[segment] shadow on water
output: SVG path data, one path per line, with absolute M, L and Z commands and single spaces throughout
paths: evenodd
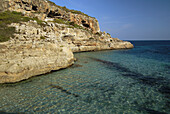
M 2 111 L 0 111 L 0 114 L 15 114 L 13 113 L 9 113 Z
M 164 68 L 167 72 L 168 70 L 169 75 L 170 73 L 169 68 L 170 70 L 170 65 L 166 64 L 165 63 Z
M 0 88 L 10 87 L 14 87 L 24 85 L 31 82 L 36 81 L 32 79 L 34 78 L 34 77 L 31 79 L 32 78 L 18 82 L 14 83 L 8 83 L 0 84 Z
M 61 90 L 61 92 L 66 93 L 68 95 L 73 95 L 75 97 L 79 97 L 79 95 L 72 93 L 69 91 L 60 86 L 51 84 L 49 86 L 54 89 L 55 88 Z
M 11 113 L 3 111 L 0 111 L 0 114 L 24 114 L 26 113 L 19 112 Z
M 149 86 L 157 88 L 159 92 L 165 96 L 166 98 L 170 98 L 170 88 L 169 84 L 170 80 L 166 78 L 162 77 L 144 76 L 143 74 L 136 72 L 130 70 L 130 69 L 123 66 L 121 64 L 112 62 L 99 59 L 90 57 L 89 58 L 93 60 L 101 63 L 105 65 L 105 67 L 112 70 L 114 69 L 120 72 L 121 72 L 122 76 L 131 78 L 138 81 L 138 82 L 142 84 L 149 85 Z M 168 104 L 169 106 L 169 103 Z
M 70 67 L 71 68 L 75 68 L 82 67 L 84 66 L 79 64 L 75 64 Z
M 170 69 L 170 65 L 166 65 L 164 66 L 166 69 Z
M 116 95 L 115 94 L 115 88 L 117 84 L 109 84 L 109 85 L 106 83 L 101 83 L 103 82 L 99 83 L 95 83 L 94 81 L 94 83 L 87 86 L 85 87 L 88 88 L 91 90 L 95 90 L 98 91 L 94 94 L 96 95 L 93 95 L 89 96 L 91 95 L 86 96 L 83 100 L 88 103 L 90 103 L 95 100 L 96 101 L 103 101 L 99 103 L 101 103 L 106 104 L 110 101 L 112 100 L 112 96 Z
M 169 114 L 167 113 L 158 111 L 151 109 L 147 108 L 143 108 L 138 111 L 143 111 L 144 110 L 149 114 Z

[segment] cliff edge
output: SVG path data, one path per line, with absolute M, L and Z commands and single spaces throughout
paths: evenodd
M 129 42 L 120 40 L 116 38 L 112 38 L 109 33 L 101 32 L 99 26 L 97 19 L 89 16 L 79 11 L 74 10 L 70 10 L 65 7 L 58 6 L 52 2 L 45 0 L 1 0 L 0 3 L 0 61 L 0 83 L 6 83 L 17 82 L 37 75 L 44 74 L 53 70 L 57 70 L 62 68 L 66 68 L 74 63 L 74 59 L 73 52 L 92 51 L 111 49 L 126 49 L 133 48 L 133 45 Z

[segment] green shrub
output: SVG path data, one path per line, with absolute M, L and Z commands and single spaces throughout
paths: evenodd
M 101 36 L 103 34 L 99 32 L 98 32 L 94 34 L 97 34 L 95 35 Z
M 107 35 L 110 35 L 110 33 L 107 33 Z
M 67 8 L 66 7 L 66 6 L 60 8 L 66 11 L 66 12 L 70 12 L 71 11 Z
M 73 22 L 69 22 L 69 25 L 74 26 L 72 27 L 85 30 L 87 29 L 85 29 L 81 26 L 78 25 Z
M 61 19 L 54 19 L 54 21 L 53 22 L 61 24 L 67 24 L 67 22 L 65 20 Z
M 94 38 L 92 37 L 90 37 L 89 40 L 94 40 Z
M 55 6 L 57 5 L 55 3 L 50 1 L 51 0 L 47 0 L 48 3 Z
M 85 16 L 90 17 L 90 16 L 80 11 L 74 10 L 70 10 L 71 13 L 84 15 Z M 94 18 L 93 16 L 92 18 Z
M 73 22 L 68 23 L 73 26 L 76 24 Z
M 12 23 L 29 22 L 27 21 L 32 20 L 36 20 L 38 24 L 43 25 L 43 21 L 39 20 L 36 18 L 31 18 L 23 16 L 22 13 L 18 12 L 13 12 L 8 11 L 4 12 L 1 12 L 0 15 L 0 42 L 4 42 L 9 40 L 11 36 L 12 38 L 13 36 L 13 34 L 17 32 L 15 32 L 15 27 L 8 27 L 8 25 L 10 25 Z
M 69 24 L 68 28 L 74 28 L 74 26 L 70 25 Z
M 64 24 L 68 25 L 69 28 L 76 28 L 85 30 L 87 29 L 85 29 L 81 26 L 78 25 L 73 22 L 70 22 L 63 19 L 54 19 L 53 23 L 54 22 L 55 23 Z
M 1 12 L 0 15 L 0 42 L 4 42 L 9 40 L 11 36 L 12 38 L 13 36 L 13 35 L 15 32 L 15 27 L 8 27 L 8 25 L 12 23 L 16 23 L 22 21 L 27 21 L 30 19 L 26 17 L 23 17 L 21 13 L 15 12 L 11 12 L 7 11 L 5 12 Z
M 43 36 L 41 36 L 40 39 L 47 39 Z
M 38 22 L 36 23 L 39 24 L 41 26 L 46 26 L 46 24 L 47 22 L 40 20 L 39 19 L 35 17 L 36 18 L 30 18 L 30 20 L 34 20 Z

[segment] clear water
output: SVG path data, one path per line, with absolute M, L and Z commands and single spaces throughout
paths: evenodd
M 34 113 L 96 113 L 110 114 L 113 113 L 120 114 L 124 113 L 129 114 L 148 114 L 170 113 L 170 45 L 170 41 L 134 41 L 132 42 L 135 46 L 135 49 L 125 50 L 118 50 L 94 52 L 76 53 L 75 56 L 78 60 L 72 67 L 58 71 L 36 77 L 31 78 L 31 79 L 14 84 L 0 84 L 0 113 L 17 113 L 21 112 Z

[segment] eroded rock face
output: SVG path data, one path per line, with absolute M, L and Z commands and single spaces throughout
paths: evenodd
M 21 42 L 16 44 L 11 42 L 6 42 L 8 43 L 1 43 L 0 46 L 0 83 L 6 83 L 17 82 L 37 75 L 44 74 L 53 70 L 57 70 L 63 68 L 65 68 L 73 64 L 74 60 L 73 54 L 71 50 L 65 47 L 60 47 L 55 44 L 48 42 L 42 42 L 38 43 L 38 42 L 33 43 L 29 43 Z
M 52 18 L 63 19 L 65 20 L 74 22 L 74 23 L 79 25 L 85 28 L 93 31 L 93 33 L 99 32 L 100 30 L 99 25 L 97 19 L 94 18 L 86 15 L 72 13 L 69 11 L 65 10 L 65 9 L 51 3 L 52 2 L 48 2 L 45 0 L 1 0 L 0 3 L 0 10 L 7 10 L 21 12 L 25 15 L 31 17 L 37 17 L 42 20 L 45 20 L 47 18 Z
M 56 45 L 58 45 L 70 48 L 73 52 L 92 51 L 102 50 L 111 49 L 124 49 L 133 48 L 133 45 L 129 42 L 123 41 L 116 38 L 113 38 L 108 34 L 104 32 L 101 32 L 97 34 L 94 34 L 88 31 L 80 29 L 74 28 L 70 28 L 66 25 L 49 22 L 45 25 L 47 26 L 42 27 L 35 22 L 33 21 L 29 21 L 31 22 L 15 23 L 10 26 L 16 27 L 16 31 L 20 33 L 19 34 L 15 34 L 15 38 L 11 40 L 13 40 L 19 42 L 21 41 L 30 42 L 34 41 L 39 42 L 43 41 L 52 43 L 56 43 Z

